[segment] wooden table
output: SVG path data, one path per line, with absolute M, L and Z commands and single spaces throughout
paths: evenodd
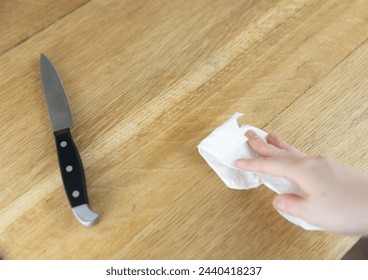
M 9 1 L 0 4 L 0 237 L 0 256 L 6 259 L 340 259 L 359 238 L 320 232 L 307 232 L 283 219 L 272 207 L 273 192 L 265 187 L 247 191 L 229 190 L 197 153 L 197 144 L 235 112 L 246 113 L 241 122 L 279 133 L 287 141 L 311 155 L 324 154 L 348 165 L 367 171 L 368 104 L 367 100 L 368 84 L 368 1 L 314 1 L 309 0 L 251 1 L 228 0 L 122 1 Z M 39 74 L 39 54 L 44 52 L 53 62 L 62 76 L 75 122 L 72 132 L 84 163 L 91 205 L 101 216 L 100 224 L 92 228 L 84 228 L 73 217 L 62 185 L 51 128 Z

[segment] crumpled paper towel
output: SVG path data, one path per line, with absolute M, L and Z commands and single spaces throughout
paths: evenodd
M 247 130 L 252 130 L 265 140 L 267 133 L 255 127 L 245 125 L 239 126 L 237 119 L 244 115 L 241 113 L 235 113 L 231 118 L 222 125 L 216 129 L 198 145 L 199 152 L 206 161 L 218 175 L 227 186 L 234 189 L 245 189 L 256 188 L 263 184 L 272 190 L 279 194 L 290 193 L 301 195 L 303 194 L 297 185 L 283 178 L 273 176 L 262 173 L 249 172 L 241 169 L 236 166 L 235 161 L 242 158 L 246 159 L 259 158 L 260 156 L 253 151 L 246 143 L 247 137 L 244 135 Z M 299 218 L 287 214 L 281 211 L 278 211 L 282 216 L 291 222 L 307 230 L 322 230 L 319 228 L 310 224 Z

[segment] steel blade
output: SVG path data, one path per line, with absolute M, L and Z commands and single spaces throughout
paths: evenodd
M 58 131 L 73 126 L 73 121 L 63 85 L 61 80 L 55 68 L 47 57 L 41 53 L 40 58 L 41 78 L 48 109 L 53 131 Z

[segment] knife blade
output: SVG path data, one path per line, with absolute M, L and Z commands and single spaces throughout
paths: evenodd
M 90 209 L 88 197 L 84 170 L 82 161 L 77 148 L 70 133 L 70 129 L 73 125 L 73 121 L 66 95 L 62 82 L 55 68 L 49 59 L 44 54 L 40 54 L 40 61 L 41 79 L 53 132 L 57 148 L 58 160 L 63 183 L 73 213 L 79 222 L 85 226 L 92 226 L 98 222 L 99 215 Z

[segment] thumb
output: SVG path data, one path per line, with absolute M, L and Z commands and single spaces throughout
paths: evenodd
M 305 198 L 302 197 L 297 195 L 291 194 L 282 194 L 282 195 L 275 196 L 277 197 L 273 200 L 273 205 L 276 209 L 284 212 L 290 215 L 298 217 L 302 217 L 304 216 L 305 204 Z

